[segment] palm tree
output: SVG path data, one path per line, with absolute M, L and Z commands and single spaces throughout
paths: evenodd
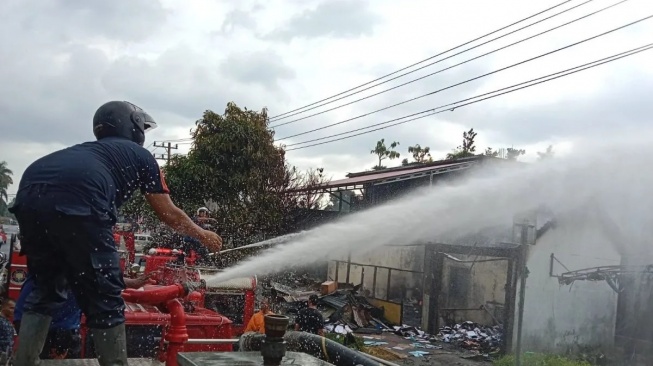
M 14 183 L 12 178 L 13 172 L 7 167 L 7 163 L 3 160 L 0 164 L 0 206 L 6 206 L 8 201 L 8 194 L 7 190 L 10 185 Z

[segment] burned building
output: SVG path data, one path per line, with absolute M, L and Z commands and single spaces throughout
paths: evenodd
M 467 234 L 423 243 L 398 243 L 364 254 L 352 254 L 329 258 L 327 279 L 360 286 L 362 292 L 376 305 L 384 308 L 387 318 L 398 324 L 418 326 L 434 335 L 440 328 L 466 320 L 476 323 L 504 327 L 503 351 L 543 351 L 563 353 L 576 351 L 585 347 L 609 348 L 615 345 L 615 335 L 624 339 L 643 329 L 630 320 L 631 326 L 627 327 L 628 309 L 642 308 L 643 295 L 635 296 L 633 292 L 616 291 L 609 281 L 588 280 L 579 269 L 621 265 L 622 253 L 618 247 L 619 239 L 604 233 L 607 225 L 604 219 L 581 212 L 570 212 L 558 217 L 533 213 L 496 228 L 471 228 Z M 444 181 L 450 183 L 475 169 L 492 163 L 503 164 L 506 160 L 484 157 L 469 158 L 352 174 L 319 188 L 339 200 L 333 209 L 342 215 L 389 202 L 422 187 L 436 186 Z

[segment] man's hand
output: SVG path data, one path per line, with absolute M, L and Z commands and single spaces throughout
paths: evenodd
M 211 251 L 218 252 L 222 246 L 222 240 L 218 234 L 205 230 L 194 222 L 180 209 L 174 205 L 168 194 L 146 194 L 146 198 L 148 202 L 157 215 L 158 218 L 174 230 L 183 235 L 192 237 L 198 240 Z
M 141 275 L 134 279 L 126 278 L 124 278 L 124 281 L 127 288 L 138 289 L 142 287 L 150 282 L 150 279 L 154 272 L 150 273 Z
M 222 247 L 222 239 L 219 235 L 214 232 L 207 230 L 205 230 L 200 240 L 203 245 L 212 252 L 219 252 Z

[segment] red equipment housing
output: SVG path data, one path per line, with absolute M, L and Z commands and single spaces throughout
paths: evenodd
M 126 250 L 128 254 L 128 263 L 134 263 L 135 259 L 135 238 L 134 229 L 132 225 L 127 223 L 117 223 L 114 228 L 114 239 L 119 249 L 121 245 L 121 238 L 124 239 L 125 243 Z
M 227 281 L 201 291 L 201 299 L 198 299 L 204 308 L 213 310 L 228 317 L 233 323 L 233 331 L 236 336 L 241 335 L 254 313 L 255 307 L 255 292 L 257 285 L 257 278 L 254 276 Z M 151 250 L 142 258 L 145 262 L 145 274 L 155 273 L 152 277 L 159 284 L 165 285 L 187 281 L 198 281 L 209 276 L 219 273 L 219 269 L 193 267 L 195 256 L 185 257 L 183 251 L 157 248 Z M 179 261 L 180 256 L 184 256 L 185 265 L 173 264 Z
M 23 284 L 26 280 L 27 276 L 27 258 L 19 254 L 19 251 L 13 250 L 13 246 L 12 246 L 9 258 L 9 266 L 7 293 L 8 297 L 15 301 L 18 299 Z
M 230 339 L 241 332 L 253 314 L 254 308 L 254 290 L 256 286 L 256 277 L 240 281 L 247 283 L 241 288 L 233 288 L 233 283 L 225 289 L 221 287 L 209 289 L 202 288 L 188 292 L 181 284 L 188 283 L 202 283 L 202 271 L 194 267 L 195 259 L 194 255 L 184 257 L 182 264 L 178 264 L 182 252 L 165 249 L 154 249 L 141 258 L 145 266 L 145 273 L 152 273 L 157 285 L 150 285 L 138 290 L 127 289 L 122 293 L 126 303 L 125 317 L 126 319 L 128 358 L 156 358 L 166 362 L 168 366 L 176 366 L 176 355 L 178 351 L 195 352 L 207 352 L 232 351 L 234 346 L 230 342 L 204 343 L 197 340 Z M 10 298 L 16 300 L 27 275 L 26 257 L 20 255 L 12 244 L 6 289 Z M 119 243 L 121 237 L 125 238 L 125 250 L 120 250 L 122 273 L 127 273 L 135 257 L 135 248 L 133 244 L 133 232 L 117 225 L 114 238 Z M 88 331 L 83 315 L 81 320 L 82 350 L 82 358 L 95 357 L 92 342 L 88 342 Z M 238 319 L 235 330 L 232 320 L 216 311 L 224 308 Z M 212 307 L 207 308 L 204 301 L 208 298 Z M 184 343 L 189 339 L 196 340 L 191 343 Z

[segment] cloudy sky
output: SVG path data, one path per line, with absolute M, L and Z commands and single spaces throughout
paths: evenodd
M 0 159 L 6 160 L 18 179 L 27 165 L 40 156 L 72 144 L 93 139 L 91 121 L 95 108 L 109 100 L 129 100 L 149 111 L 161 125 L 147 141 L 188 138 L 190 128 L 207 108 L 221 113 L 229 100 L 249 109 L 268 108 L 272 117 L 318 101 L 410 65 L 543 10 L 564 1 L 480 0 L 268 0 L 264 1 L 170 0 L 3 0 L 0 4 Z M 473 127 L 478 133 L 478 150 L 513 146 L 527 150 L 526 161 L 553 143 L 559 151 L 568 151 L 571 138 L 590 134 L 604 138 L 614 131 L 639 127 L 653 116 L 653 50 L 566 77 L 462 108 L 341 141 L 289 151 L 289 162 L 302 168 L 323 167 L 335 180 L 350 172 L 368 169 L 376 162 L 370 152 L 379 138 L 400 142 L 399 150 L 404 158 L 410 145 L 430 146 L 435 158 L 440 158 L 460 143 L 462 131 Z M 338 134 L 436 107 L 579 65 L 653 42 L 653 18 L 524 64 L 380 112 L 376 110 L 465 81 L 653 15 L 652 0 L 631 0 L 556 30 L 455 67 L 450 67 L 614 4 L 619 0 L 572 0 L 555 9 L 486 38 L 430 60 L 434 62 L 579 4 L 578 8 L 360 93 L 272 123 L 293 122 L 275 128 L 279 142 L 289 145 Z M 421 80 L 340 108 L 334 108 L 448 67 L 452 68 Z M 311 133 L 301 133 L 361 116 L 365 116 Z M 179 151 L 183 153 L 190 145 L 182 144 Z

